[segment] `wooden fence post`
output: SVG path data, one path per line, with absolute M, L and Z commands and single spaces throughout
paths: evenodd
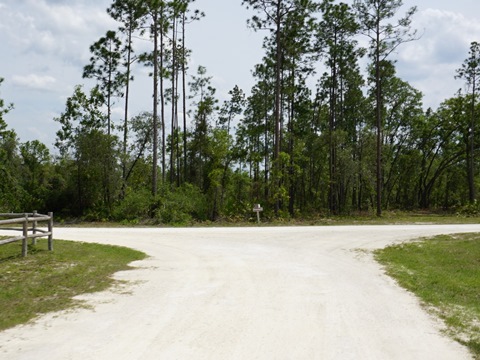
M 49 251 L 53 251 L 53 212 L 49 212 L 48 214 L 49 218 L 48 223 L 48 231 L 50 234 L 48 237 L 48 247 Z
M 48 237 L 48 249 L 53 252 L 53 212 L 50 212 L 46 215 L 39 214 L 36 210 L 32 213 L 0 213 L 0 226 L 15 224 L 20 224 L 20 229 L 17 227 L 7 227 L 2 230 L 13 230 L 22 232 L 22 235 L 0 240 L 0 245 L 3 245 L 19 241 L 22 241 L 22 256 L 24 257 L 28 255 L 28 238 L 36 239 L 38 237 Z M 38 222 L 47 222 L 48 231 L 42 230 L 42 225 L 38 226 Z M 11 219 L 1 220 L 2 217 L 10 218 Z M 30 226 L 29 221 L 33 222 L 31 228 Z M 32 245 L 36 245 L 36 242 L 32 241 Z M 31 229 L 33 234 L 28 234 Z
M 23 230 L 22 249 L 22 257 L 26 257 L 27 256 L 28 246 L 27 242 L 28 240 L 28 214 L 24 214 L 25 217 L 23 221 Z
M 33 234 L 36 234 L 37 230 L 36 232 L 37 225 L 37 221 L 33 220 L 32 231 Z M 36 245 L 36 237 L 33 237 L 32 240 L 32 245 Z M 34 220 L 37 215 L 37 210 L 34 210 L 33 213 Z

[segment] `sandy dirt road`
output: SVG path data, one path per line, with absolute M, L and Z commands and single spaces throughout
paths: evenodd
M 122 245 L 142 250 L 151 256 L 134 264 L 138 269 L 116 274 L 116 278 L 131 281 L 125 288 L 83 296 L 92 307 L 88 309 L 77 309 L 43 316 L 34 323 L 0 332 L 0 359 L 100 360 L 235 359 L 249 360 L 366 359 L 436 359 L 472 359 L 466 349 L 440 334 L 441 325 L 426 314 L 413 296 L 401 289 L 383 273 L 381 268 L 366 251 L 409 239 L 443 233 L 480 232 L 480 225 L 412 226 L 287 227 L 267 228 L 135 229 L 109 229 L 55 228 L 55 238 Z

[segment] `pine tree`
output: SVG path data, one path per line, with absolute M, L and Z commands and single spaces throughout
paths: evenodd
M 127 157 L 128 126 L 130 91 L 130 83 L 134 79 L 131 68 L 133 64 L 138 58 L 134 56 L 133 39 L 135 32 L 139 31 L 142 24 L 141 20 L 145 13 L 145 7 L 137 0 L 115 0 L 107 10 L 108 13 L 112 18 L 121 23 L 119 31 L 124 34 L 125 38 L 121 52 L 123 57 L 122 59 L 125 70 L 122 82 L 125 88 L 124 99 L 123 140 L 123 151 L 122 172 L 124 181 L 126 181 L 127 173 L 126 167 Z
M 107 105 L 107 134 L 111 135 L 111 113 L 113 102 L 113 97 L 120 95 L 120 90 L 123 86 L 123 75 L 120 71 L 121 59 L 120 47 L 122 42 L 119 40 L 115 31 L 107 31 L 106 35 L 90 46 L 90 51 L 93 55 L 90 59 L 90 64 L 84 67 L 83 78 L 95 78 L 98 82 L 99 89 L 104 92 Z
M 399 9 L 403 4 L 402 0 L 354 0 L 353 7 L 357 14 L 358 20 L 361 25 L 361 32 L 370 40 L 370 48 L 369 55 L 374 65 L 375 71 L 375 118 L 377 134 L 376 175 L 376 210 L 377 216 L 382 216 L 382 186 L 383 182 L 382 167 L 382 140 L 383 122 L 384 114 L 382 113 L 383 99 L 383 95 L 381 86 L 382 76 L 381 65 L 401 44 L 417 39 L 417 31 L 411 29 L 412 16 L 416 13 L 416 7 L 410 8 L 405 15 L 394 24 L 387 22 L 395 17 Z
M 456 78 L 463 79 L 465 80 L 471 94 L 470 117 L 470 121 L 468 129 L 467 142 L 467 168 L 469 192 L 469 200 L 472 205 L 475 202 L 476 196 L 474 175 L 475 173 L 475 153 L 476 115 L 476 103 L 477 91 L 479 87 L 480 77 L 480 44 L 472 41 L 470 49 L 469 56 L 463 63 L 461 68 L 457 70 Z

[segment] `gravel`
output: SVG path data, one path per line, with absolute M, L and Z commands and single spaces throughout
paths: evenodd
M 136 269 L 115 274 L 115 278 L 128 281 L 108 291 L 80 296 L 90 306 L 44 315 L 32 323 L 0 332 L 0 358 L 12 360 L 42 359 L 61 360 L 113 359 L 117 360 L 220 359 L 264 360 L 351 359 L 433 359 L 471 359 L 469 352 L 462 346 L 442 334 L 442 324 L 424 311 L 418 300 L 385 275 L 380 265 L 373 260 L 370 250 L 424 236 L 464 232 L 480 232 L 480 225 L 401 225 L 393 226 L 263 227 L 241 228 L 193 228 L 179 229 L 147 228 L 54 228 L 55 238 L 127 246 L 146 252 L 148 259 L 133 263 Z

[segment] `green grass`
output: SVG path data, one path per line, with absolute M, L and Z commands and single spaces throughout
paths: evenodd
M 44 313 L 61 310 L 82 304 L 72 298 L 76 295 L 104 290 L 115 283 L 111 276 L 114 272 L 130 269 L 129 262 L 145 258 L 145 254 L 131 249 L 114 246 L 55 240 L 53 252 L 47 251 L 47 240 L 39 240 L 36 246 L 29 245 L 29 256 L 21 258 L 21 243 L 19 242 L 0 246 L 0 331 L 27 322 Z
M 457 235 L 444 235 L 411 243 L 392 246 L 375 252 L 376 259 L 385 266 L 388 274 L 397 280 L 399 284 L 417 295 L 428 309 L 444 320 L 447 328 L 447 333 L 461 343 L 469 347 L 476 359 L 480 359 L 480 234 L 461 234 Z
M 336 216 L 317 219 L 318 225 L 404 225 L 427 224 L 478 224 L 480 220 L 480 216 L 470 216 L 448 213 L 438 213 L 419 211 L 410 211 L 406 212 L 402 211 L 383 211 L 381 218 L 372 213 L 361 213 L 345 216 Z
M 256 216 L 252 210 L 250 218 L 242 216 L 229 218 L 224 218 L 214 222 L 210 221 L 197 222 L 193 221 L 187 224 L 172 226 L 174 225 L 163 224 L 164 227 L 239 227 L 262 226 L 319 226 L 342 225 L 387 225 L 394 224 L 399 225 L 403 224 L 407 225 L 416 224 L 478 224 L 480 221 L 480 216 L 469 216 L 447 213 L 415 212 L 389 211 L 384 211 L 382 217 L 378 217 L 372 213 L 365 213 L 341 216 L 336 216 L 314 215 L 306 217 L 300 216 L 297 218 L 279 218 L 267 217 L 263 212 L 261 215 L 261 223 L 257 224 Z M 98 222 L 67 221 L 59 219 L 55 226 L 74 227 L 130 227 L 134 226 L 139 227 L 159 227 L 157 222 L 150 220 L 141 220 L 126 222 L 116 222 L 110 221 Z

